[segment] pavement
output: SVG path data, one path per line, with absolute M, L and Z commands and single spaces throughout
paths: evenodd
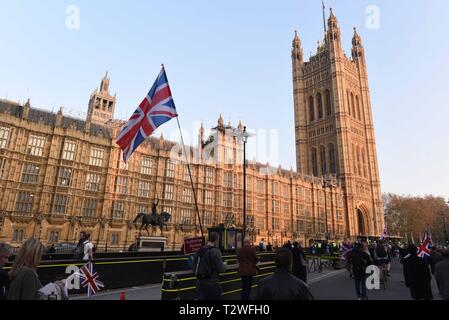
M 316 300 L 357 300 L 354 281 L 350 279 L 346 269 L 340 270 L 325 269 L 322 273 L 315 272 L 308 275 L 308 284 L 310 285 L 311 291 Z M 120 300 L 121 293 L 125 292 L 127 300 L 161 300 L 161 290 L 162 284 L 151 285 L 117 290 L 105 291 L 100 293 L 93 297 L 88 298 L 85 296 L 71 296 L 69 300 Z M 368 298 L 371 300 L 411 300 L 409 288 L 405 287 L 402 270 L 402 265 L 397 261 L 393 261 L 388 284 L 387 290 L 368 290 Z M 440 300 L 436 284 L 433 279 L 432 286 L 435 300 Z

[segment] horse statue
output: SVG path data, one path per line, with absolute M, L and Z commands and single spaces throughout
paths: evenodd
M 139 230 L 139 237 L 141 236 L 142 228 L 146 230 L 148 234 L 150 237 L 150 233 L 148 229 L 150 225 L 154 227 L 158 227 L 160 228 L 162 237 L 164 236 L 163 233 L 163 227 L 167 225 L 166 224 L 171 218 L 171 214 L 167 212 L 163 212 L 159 215 L 157 214 L 153 214 L 139 213 L 135 219 L 134 222 L 136 224 L 139 219 L 143 220 L 141 222 L 141 226 Z

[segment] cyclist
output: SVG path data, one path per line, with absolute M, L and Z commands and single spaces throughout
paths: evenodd
M 377 245 L 375 251 L 375 258 L 377 262 L 377 264 L 381 272 L 381 282 L 386 288 L 387 277 L 389 277 L 390 263 L 391 261 L 388 255 L 388 254 L 387 250 L 383 241 L 380 241 Z

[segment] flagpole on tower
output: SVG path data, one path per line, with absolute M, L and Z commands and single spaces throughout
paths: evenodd
M 177 115 L 176 118 L 181 138 L 182 146 L 183 144 L 183 150 L 185 155 L 185 159 L 187 166 L 188 171 L 191 184 L 193 192 L 195 204 L 195 206 L 198 218 L 201 234 L 202 237 L 204 238 L 202 223 L 197 199 L 197 194 L 195 188 L 191 171 L 190 165 L 186 148 L 181 128 L 179 119 L 179 115 Z M 165 68 L 163 63 L 162 68 L 165 72 Z M 168 83 L 168 78 L 167 81 Z

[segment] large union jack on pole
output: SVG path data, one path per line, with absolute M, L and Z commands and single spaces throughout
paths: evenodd
M 125 164 L 138 147 L 161 125 L 178 116 L 164 67 L 162 65 L 162 69 L 151 89 L 132 116 L 122 129 L 117 139 L 117 143 L 123 151 L 123 159 Z

